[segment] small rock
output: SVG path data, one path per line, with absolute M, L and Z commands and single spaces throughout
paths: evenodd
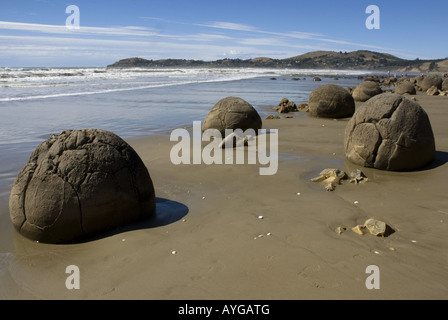
M 292 101 L 288 100 L 287 98 L 283 98 L 279 104 L 274 109 L 279 113 L 285 113 L 294 112 L 298 111 L 297 108 L 296 104 Z
M 314 182 L 323 182 L 325 190 L 328 191 L 334 191 L 337 185 L 341 184 L 341 180 L 347 179 L 347 176 L 345 172 L 341 170 L 337 169 L 324 169 L 319 175 L 319 176 L 314 178 L 309 181 Z
M 350 175 L 351 178 L 350 183 L 354 183 L 357 184 L 361 182 L 362 183 L 368 181 L 368 179 L 363 172 L 359 169 L 352 171 Z
M 302 103 L 298 105 L 297 106 L 297 110 L 300 111 L 305 111 L 305 112 L 309 111 L 309 105 L 306 103 Z
M 369 219 L 363 224 L 365 225 L 359 225 L 353 228 L 351 230 L 360 235 L 364 235 L 366 231 L 375 236 L 380 236 L 384 237 L 389 229 L 390 232 L 391 228 L 384 222 L 377 220 L 373 219 Z
M 346 231 L 347 229 L 344 227 L 337 227 L 335 231 L 339 236 L 343 234 L 342 233 Z
M 370 233 L 371 234 L 375 236 L 384 236 L 385 234 L 387 225 L 383 222 L 378 220 L 372 219 L 370 219 L 365 222 L 364 226 Z
M 353 228 L 352 227 L 352 231 L 358 234 L 359 235 L 364 235 L 364 231 L 362 230 L 366 229 L 363 227 L 365 226 L 359 225 L 357 226 Z
M 439 89 L 435 86 L 433 86 L 429 88 L 426 92 L 427 95 L 436 96 L 434 95 L 439 95 Z

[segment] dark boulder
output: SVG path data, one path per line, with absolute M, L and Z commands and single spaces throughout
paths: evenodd
M 245 131 L 248 129 L 253 129 L 256 133 L 262 126 L 262 120 L 255 108 L 243 99 L 236 97 L 228 97 L 219 101 L 211 110 L 204 121 L 202 128 L 203 132 L 209 129 L 218 129 L 224 138 L 226 128 L 227 129 L 241 129 Z
M 309 101 L 309 114 L 314 117 L 333 118 L 340 118 L 351 117 L 355 110 L 355 103 L 353 98 L 345 88 L 334 84 L 327 84 L 317 88 L 310 94 Z
M 396 88 L 395 93 L 400 94 L 406 94 L 415 95 L 416 93 L 416 89 L 414 85 L 410 82 L 402 82 L 398 84 Z
M 377 82 L 371 81 L 365 81 L 361 83 L 354 89 L 352 95 L 355 101 L 364 102 L 377 95 L 382 93 L 382 89 L 380 87 Z
M 12 188 L 10 196 L 10 215 L 14 226 L 23 235 L 33 240 L 49 243 L 69 242 L 83 237 L 97 235 L 116 227 L 125 225 L 135 221 L 147 218 L 154 214 L 156 201 L 154 187 L 147 169 L 138 155 L 126 142 L 111 132 L 94 129 L 65 131 L 58 135 L 52 135 L 49 139 L 38 146 L 17 178 Z
M 358 165 L 384 170 L 397 171 L 407 171 L 419 169 L 430 163 L 435 158 L 435 140 L 431 125 L 427 114 L 419 104 L 398 94 L 384 93 L 371 99 L 358 109 L 346 127 L 345 136 L 345 153 L 348 160 Z

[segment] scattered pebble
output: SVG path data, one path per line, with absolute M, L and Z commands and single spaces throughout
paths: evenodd
M 254 241 L 255 240 L 262 238 L 266 236 L 268 237 L 272 236 L 272 233 L 268 232 L 270 233 L 265 234 L 267 235 L 261 234 L 257 235 L 259 236 L 254 237 Z
M 205 200 L 206 199 L 205 195 L 203 198 L 202 196 L 202 200 Z
M 390 251 L 394 251 L 397 250 L 393 247 L 390 247 L 389 249 Z
M 264 217 L 260 215 L 259 217 L 258 215 L 258 219 L 262 220 L 263 218 L 264 220 Z
M 359 204 L 359 201 L 354 201 L 354 204 Z
M 297 196 L 300 196 L 301 195 L 300 191 L 298 194 L 297 192 Z
M 417 241 L 415 240 L 411 240 L 412 243 L 417 243 Z
M 363 232 L 364 227 L 360 225 L 357 226 L 353 228 L 352 227 L 352 231 L 359 235 L 364 235 L 364 230 Z
M 127 239 L 122 239 L 122 242 L 125 242 L 126 240 Z
M 172 255 L 176 255 L 177 253 L 177 251 L 172 251 L 171 253 Z
M 346 231 L 347 229 L 344 227 L 337 227 L 335 231 L 336 231 L 336 232 L 339 236 L 343 234 L 342 233 Z
M 379 251 L 373 250 L 373 254 L 374 253 L 379 255 L 381 253 Z

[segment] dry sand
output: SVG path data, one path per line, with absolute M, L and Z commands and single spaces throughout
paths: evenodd
M 349 172 L 356 167 L 344 161 L 343 138 L 347 121 L 316 119 L 296 114 L 294 119 L 264 120 L 264 128 L 279 129 L 280 158 L 278 174 L 272 176 L 259 176 L 259 165 L 173 165 L 170 161 L 170 151 L 173 145 L 168 136 L 154 136 L 130 141 L 147 166 L 154 182 L 158 199 L 157 217 L 150 221 L 131 226 L 94 240 L 70 245 L 49 245 L 32 242 L 14 232 L 6 215 L 2 214 L 1 244 L 0 263 L 0 299 L 295 299 L 448 299 L 448 130 L 448 97 L 434 97 L 418 94 L 418 101 L 429 114 L 436 138 L 437 154 L 435 163 L 423 171 L 401 173 L 362 169 L 371 181 L 360 185 L 345 183 L 332 192 L 327 192 L 318 184 L 308 181 L 325 168 L 339 168 Z M 396 232 L 385 238 L 355 234 L 350 229 L 370 218 L 376 218 L 389 224 Z M 66 290 L 65 283 L 68 276 L 64 271 L 69 264 L 80 267 L 80 290 Z M 367 278 L 366 267 L 377 265 L 380 271 L 380 290 L 367 290 L 365 283 Z M 7 199 L 0 204 L 1 213 L 8 210 Z M 334 231 L 339 226 L 348 228 L 341 236 Z

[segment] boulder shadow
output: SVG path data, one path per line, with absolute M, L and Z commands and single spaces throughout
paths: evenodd
M 436 151 L 434 160 L 426 166 L 421 169 L 421 171 L 431 170 L 442 166 L 448 163 L 448 152 L 442 151 Z
M 172 224 L 184 218 L 189 212 L 189 208 L 183 204 L 178 202 L 162 198 L 156 198 L 156 209 L 153 216 L 147 219 L 135 222 L 128 225 L 118 227 L 95 236 L 88 236 L 72 242 L 66 243 L 67 245 L 74 244 L 86 243 L 103 239 L 120 234 L 138 230 L 151 229 L 161 227 Z

